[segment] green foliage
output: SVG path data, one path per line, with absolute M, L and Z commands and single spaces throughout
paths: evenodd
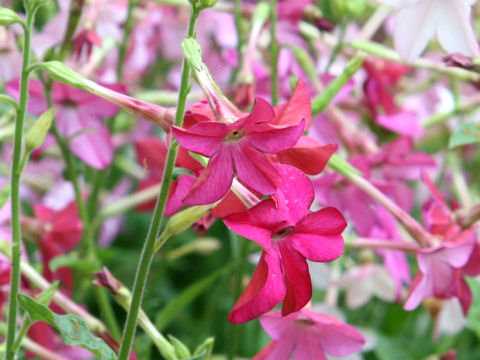
M 449 144 L 449 148 L 452 148 L 464 145 L 472 144 L 480 142 L 480 122 L 471 122 L 473 123 L 468 123 L 461 125 L 457 128 L 456 128 L 454 132 L 450 138 Z
M 90 351 L 102 359 L 109 360 L 115 360 L 116 356 L 112 349 L 105 344 L 103 340 L 92 335 L 83 319 L 74 315 L 60 315 L 56 314 L 46 306 L 23 294 L 19 294 L 18 299 L 20 306 L 24 308 L 28 313 L 33 321 L 43 321 L 55 327 L 59 332 L 64 343 L 71 346 L 80 346 Z

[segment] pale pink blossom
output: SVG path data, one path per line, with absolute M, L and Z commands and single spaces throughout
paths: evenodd
M 442 48 L 449 53 L 460 53 L 469 56 L 478 57 L 480 53 L 477 41 L 474 34 L 470 19 L 471 7 L 477 0 L 378 0 L 381 2 L 398 8 L 394 33 L 394 40 L 395 48 L 402 57 L 410 62 L 418 58 L 427 46 L 431 38 L 435 35 Z

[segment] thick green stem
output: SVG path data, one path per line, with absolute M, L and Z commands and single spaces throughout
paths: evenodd
M 23 58 L 20 89 L 20 98 L 15 127 L 13 158 L 11 174 L 11 216 L 12 238 L 12 265 L 10 285 L 9 310 L 8 316 L 5 358 L 7 360 L 14 359 L 15 355 L 13 348 L 15 342 L 15 338 L 17 311 L 17 296 L 20 285 L 21 242 L 20 202 L 21 159 L 23 136 L 23 130 L 28 97 L 28 84 L 29 74 L 28 69 L 30 62 L 30 55 L 31 35 L 35 11 L 27 11 L 27 24 L 24 28 L 24 41 Z
M 271 73 L 271 89 L 272 105 L 277 105 L 278 101 L 278 60 L 279 48 L 278 43 L 276 37 L 277 9 L 277 0 L 270 0 L 270 18 L 271 40 L 271 57 L 270 61 Z
M 178 149 L 178 144 L 173 138 L 169 147 L 160 193 L 157 200 L 152 219 L 140 258 L 135 278 L 132 300 L 130 306 L 127 317 L 118 358 L 120 360 L 127 360 L 133 341 L 137 323 L 137 319 L 142 300 L 147 277 L 154 254 L 154 247 L 158 232 L 162 224 L 162 220 L 172 179 L 173 171 Z M 189 91 L 189 87 L 190 67 L 184 58 L 182 73 L 175 123 L 176 126 L 182 126 L 186 103 L 186 98 Z M 194 37 L 194 27 L 199 14 L 200 13 L 192 8 L 188 31 L 188 36 Z

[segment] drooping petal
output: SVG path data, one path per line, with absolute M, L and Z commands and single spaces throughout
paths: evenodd
M 196 179 L 190 175 L 182 174 L 178 178 L 172 185 L 170 190 L 169 197 L 168 201 L 165 208 L 164 215 L 168 216 L 172 215 L 184 206 L 183 200 L 190 190 L 195 182 Z
M 337 149 L 339 145 L 332 143 L 333 144 L 322 145 L 312 138 L 308 136 L 301 136 L 299 140 L 295 146 L 289 149 L 283 151 L 277 154 L 278 161 L 281 163 L 293 166 L 299 169 L 309 175 L 318 175 L 324 168 L 331 156 Z
M 89 127 L 87 132 L 74 137 L 69 142 L 69 147 L 72 152 L 87 164 L 98 169 L 103 169 L 109 166 L 113 160 L 114 148 L 108 128 L 101 122 L 97 120 L 89 121 Z
M 232 157 L 228 149 L 223 149 L 212 157 L 207 168 L 203 171 L 197 179 L 188 195 L 185 197 L 184 204 L 189 206 L 196 205 L 203 205 L 213 203 L 219 200 L 227 194 L 233 181 L 234 172 L 232 160 Z
M 408 295 L 403 307 L 405 310 L 410 311 L 416 309 L 424 299 L 428 298 L 433 296 L 433 283 L 427 279 L 420 271 L 414 279 L 412 284 Z
M 275 128 L 271 127 L 271 130 L 266 130 L 258 132 L 249 132 L 244 139 L 252 146 L 264 153 L 273 154 L 283 151 L 292 147 L 297 143 L 305 128 L 305 119 L 301 119 L 299 123 L 291 126 L 280 128 Z
M 344 245 L 343 239 L 340 233 L 346 228 L 346 223 L 340 212 L 334 208 L 326 208 L 308 215 L 295 227 L 295 232 L 288 238 L 293 247 L 309 260 L 320 262 L 331 261 L 337 258 L 343 253 Z
M 401 57 L 412 63 L 423 51 L 434 34 L 436 22 L 435 15 L 432 13 L 434 9 L 436 0 L 426 0 L 407 4 L 399 10 L 395 20 L 396 24 L 394 35 L 394 39 L 395 47 Z
M 424 130 L 420 123 L 420 120 L 417 115 L 409 111 L 404 111 L 396 113 L 380 115 L 376 117 L 376 123 L 385 128 L 393 132 L 406 136 L 414 138 L 418 138 L 424 135 Z
M 264 251 L 250 282 L 244 292 L 235 305 L 229 315 L 228 320 L 233 323 L 241 323 L 246 322 L 255 318 L 266 312 L 274 307 L 284 298 L 286 290 L 280 265 L 280 259 L 277 253 L 268 254 Z
M 307 314 L 308 318 L 316 323 L 313 326 L 313 331 L 316 335 L 321 346 L 327 354 L 337 357 L 349 355 L 361 349 L 365 342 L 364 337 L 353 327 L 329 316 L 308 311 Z
M 226 124 L 215 122 L 200 122 L 188 129 L 184 129 L 173 125 L 172 130 L 173 135 L 180 145 L 186 149 L 200 154 L 209 157 L 220 151 L 224 137 L 228 134 L 229 130 L 228 126 Z
M 282 179 L 275 168 L 263 154 L 244 143 L 240 143 L 240 146 L 234 145 L 229 146 L 233 157 L 235 169 L 239 180 L 248 186 L 264 195 L 269 195 L 274 194 L 282 183 Z
M 282 308 L 282 315 L 284 316 L 301 309 L 310 301 L 312 294 L 312 286 L 308 266 L 304 257 L 292 248 L 282 242 L 281 242 L 279 246 L 281 257 L 282 266 L 284 274 L 286 289 L 286 293 Z
M 434 0 L 438 3 L 436 13 L 437 17 L 438 15 L 436 33 L 439 42 L 446 51 L 450 53 L 460 53 L 468 56 L 475 57 L 480 56 L 479 47 L 470 21 L 471 5 L 464 0 Z
M 311 118 L 311 106 L 309 90 L 306 85 L 302 80 L 298 80 L 294 90 L 287 104 L 275 107 L 275 118 L 272 123 L 279 125 L 297 125 L 300 119 L 304 118 L 306 122 L 305 129 L 310 128 Z
M 314 199 L 314 191 L 312 183 L 310 179 L 298 169 L 294 167 L 286 165 L 277 165 L 276 167 L 284 180 L 282 185 L 274 196 L 279 209 L 289 214 L 289 219 L 293 225 L 295 224 L 308 214 L 311 205 Z
M 224 218 L 225 224 L 233 231 L 247 238 L 256 242 L 265 249 L 270 249 L 272 240 L 271 239 L 272 235 L 283 228 L 288 225 L 284 218 L 282 213 L 276 208 L 275 203 L 272 199 L 268 199 L 245 211 L 235 214 L 230 215 Z
M 166 143 L 155 137 L 147 137 L 135 141 L 135 147 L 137 162 L 148 171 L 162 176 L 165 164 L 167 152 L 167 148 Z

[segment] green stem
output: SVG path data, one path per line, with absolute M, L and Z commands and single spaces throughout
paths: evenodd
M 162 223 L 162 220 L 171 183 L 174 166 L 178 150 L 178 144 L 173 138 L 169 147 L 161 188 L 154 211 L 147 236 L 141 255 L 135 278 L 132 300 L 130 306 L 127 316 L 119 353 L 118 360 L 127 360 L 132 345 L 136 328 L 139 310 L 141 306 L 146 280 L 154 254 L 154 247 L 156 238 Z M 189 91 L 189 87 L 190 67 L 184 58 L 182 73 L 175 123 L 176 126 L 182 126 L 185 109 L 187 95 Z M 195 24 L 199 14 L 200 13 L 192 8 L 188 31 L 188 36 L 193 37 Z
M 243 50 L 245 41 L 242 35 L 242 20 L 243 20 L 241 0 L 234 0 L 234 20 L 237 36 L 237 66 L 232 76 L 231 81 L 234 82 L 238 73 L 242 67 L 243 59 Z
M 127 17 L 124 26 L 124 31 L 122 41 L 119 48 L 119 55 L 117 65 L 117 70 L 116 77 L 117 75 L 117 80 L 119 83 L 122 79 L 124 65 L 125 63 L 128 46 L 128 42 L 133 26 L 133 10 L 136 5 L 137 1 L 135 0 L 129 0 L 128 4 Z
M 8 314 L 5 359 L 10 360 L 14 359 L 15 355 L 13 348 L 15 341 L 15 336 L 17 312 L 17 295 L 19 291 L 20 283 L 21 245 L 20 199 L 21 159 L 23 136 L 23 132 L 28 96 L 28 86 L 29 74 L 28 69 L 30 62 L 31 35 L 35 14 L 35 10 L 31 11 L 30 8 L 27 12 L 27 23 L 24 29 L 24 42 L 22 67 L 20 89 L 20 97 L 15 128 L 13 157 L 11 173 L 11 216 L 12 238 L 12 264 L 10 284 L 9 310 Z
M 277 105 L 278 101 L 278 60 L 279 48 L 278 43 L 276 37 L 277 13 L 277 0 L 270 0 L 270 18 L 271 40 L 271 59 L 270 63 L 271 71 L 271 89 L 272 105 Z
M 56 58 L 59 60 L 63 60 L 67 57 L 69 53 L 72 48 L 72 39 L 80 19 L 82 12 L 84 4 L 84 0 L 77 0 L 73 1 L 71 7 L 69 11 L 69 16 L 67 28 L 64 36 L 60 50 Z

